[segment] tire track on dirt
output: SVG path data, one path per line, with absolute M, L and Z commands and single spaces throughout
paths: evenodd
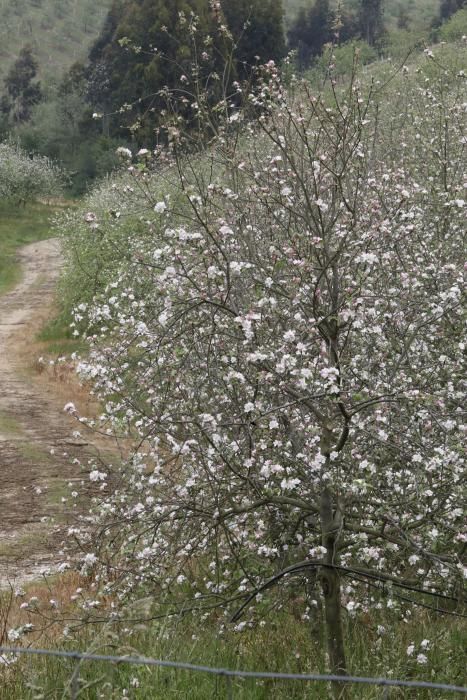
M 33 344 L 38 325 L 52 305 L 61 263 L 59 243 L 55 238 L 22 247 L 19 253 L 22 270 L 22 280 L 11 292 L 0 297 L 0 586 L 13 579 L 21 581 L 35 579 L 43 568 L 56 562 L 64 533 L 64 514 L 74 508 L 67 483 L 83 480 L 83 473 L 72 465 L 73 457 L 86 458 L 85 440 L 81 446 L 73 433 L 77 427 L 76 421 L 63 413 L 63 401 L 41 382 L 35 381 L 24 361 L 24 355 L 19 348 Z

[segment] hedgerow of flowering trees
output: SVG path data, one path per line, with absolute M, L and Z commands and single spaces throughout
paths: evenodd
M 0 144 L 0 199 L 11 199 L 19 203 L 25 203 L 40 197 L 52 197 L 58 195 L 61 191 L 63 176 L 58 167 L 53 164 L 49 159 L 38 155 L 30 156 L 15 144 L 5 142 Z
M 260 114 L 254 123 L 243 121 L 243 110 L 235 111 L 208 152 L 185 156 L 176 133 L 167 153 L 141 154 L 139 166 L 107 192 L 107 203 L 89 210 L 78 225 L 89 249 L 112 248 L 112 278 L 95 287 L 96 293 L 75 306 L 75 328 L 91 343 L 91 354 L 80 362 L 80 376 L 92 382 L 104 408 L 94 426 L 133 441 L 133 452 L 122 468 L 92 466 L 89 477 L 101 490 L 87 519 L 69 531 L 84 547 L 82 571 L 93 575 L 97 607 L 107 594 L 122 604 L 146 596 L 201 610 L 224 605 L 228 615 L 246 603 L 239 629 L 259 615 L 275 583 L 286 586 L 306 581 L 311 600 L 323 602 L 331 669 L 346 672 L 342 618 L 387 597 L 385 605 L 398 608 L 398 596 L 414 596 L 452 612 L 461 595 L 465 538 L 462 503 L 462 475 L 465 468 L 465 344 L 462 338 L 465 213 L 462 172 L 465 155 L 465 96 L 462 75 L 426 56 L 427 68 L 411 68 L 382 87 L 360 85 L 356 74 L 341 91 L 330 84 L 320 95 L 304 82 L 287 91 L 273 62 L 265 66 L 261 87 L 243 96 L 245 107 Z

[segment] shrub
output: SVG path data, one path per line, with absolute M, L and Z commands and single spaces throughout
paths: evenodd
M 64 178 L 63 172 L 46 157 L 35 155 L 29 155 L 18 146 L 12 143 L 5 142 L 0 144 L 0 199 L 14 199 L 19 203 L 25 203 L 43 197 L 52 197 L 60 194 Z
M 451 42 L 459 41 L 463 39 L 467 39 L 467 7 L 458 11 L 453 15 L 440 27 L 438 36 L 440 41 Z

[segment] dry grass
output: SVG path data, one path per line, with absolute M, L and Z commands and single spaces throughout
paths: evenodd
M 37 582 L 18 587 L 13 583 L 7 588 L 0 592 L 0 645 L 7 645 L 11 643 L 8 637 L 8 631 L 29 624 L 33 625 L 33 629 L 27 638 L 28 643 L 38 646 L 45 644 L 50 647 L 63 639 L 63 616 L 73 612 L 74 606 L 73 597 L 76 596 L 77 589 L 86 589 L 88 581 L 75 572 L 68 572 L 52 577 L 45 577 Z

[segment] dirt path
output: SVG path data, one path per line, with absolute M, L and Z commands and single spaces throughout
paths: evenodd
M 74 457 L 84 458 L 87 449 L 85 440 L 72 435 L 77 428 L 77 421 L 63 413 L 64 398 L 35 377 L 28 364 L 28 347 L 33 346 L 37 331 L 52 306 L 56 281 L 59 275 L 61 259 L 57 240 L 51 239 L 24 247 L 20 252 L 23 274 L 22 280 L 14 290 L 0 298 L 0 586 L 12 578 L 23 581 L 37 577 L 41 569 L 60 561 L 58 553 L 63 538 L 65 510 L 73 510 L 73 500 L 69 494 L 68 483 L 77 480 L 82 481 L 83 475 L 71 464 Z

